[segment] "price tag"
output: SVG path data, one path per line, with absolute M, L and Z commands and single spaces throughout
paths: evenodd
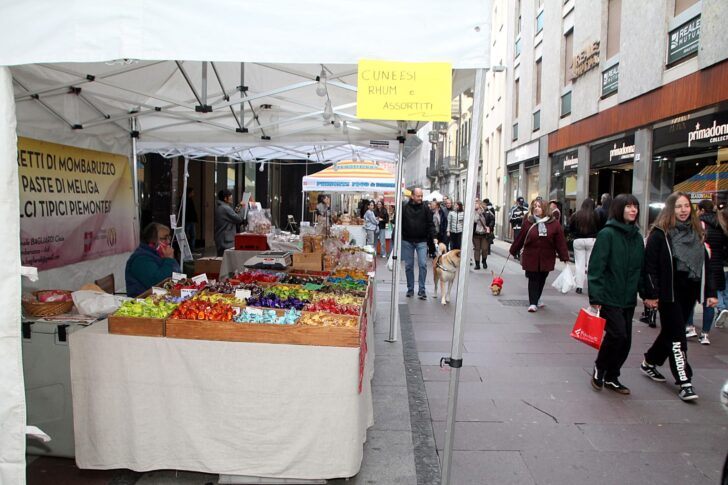
M 204 282 L 204 283 L 208 283 L 208 279 L 206 274 L 204 273 L 203 272 L 202 274 L 192 277 L 192 281 L 198 284 Z
M 166 289 L 158 287 L 152 287 L 152 295 L 157 295 L 162 296 L 167 294 L 168 292 Z
M 172 272 L 172 281 L 176 282 L 187 278 L 187 275 L 183 273 Z
M 262 316 L 263 314 L 263 310 L 258 308 L 255 308 L 247 307 L 246 310 L 249 314 L 253 315 L 257 315 Z
M 237 289 L 235 292 L 235 298 L 238 300 L 244 300 L 251 297 L 251 291 L 247 289 Z
M 196 294 L 198 290 L 196 289 L 181 289 L 180 291 L 182 299 L 186 299 L 190 298 Z
M 238 317 L 239 316 L 241 312 L 241 308 L 239 307 L 233 306 L 232 309 L 233 309 L 233 313 L 234 317 Z

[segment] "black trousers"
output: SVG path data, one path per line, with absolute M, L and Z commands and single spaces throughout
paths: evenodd
M 450 237 L 450 250 L 459 249 L 461 249 L 462 233 L 457 233 L 451 232 Z
M 529 305 L 537 305 L 538 301 L 541 297 L 549 272 L 532 272 L 526 271 L 526 276 L 528 280 Z
M 595 362 L 597 369 L 604 372 L 604 378 L 608 381 L 619 377 L 621 368 L 626 360 L 630 352 L 632 336 L 632 320 L 634 313 L 634 307 L 628 308 L 622 308 L 607 306 L 601 306 L 600 316 L 606 320 L 605 331 L 606 332 Z
M 669 302 L 659 301 L 658 306 L 661 324 L 661 330 L 656 340 L 644 355 L 647 364 L 662 366 L 667 359 L 677 385 L 691 383 L 692 371 L 687 359 L 687 341 L 685 331 L 685 324 L 697 300 L 699 293 L 699 283 L 688 282 L 676 272 L 675 302 Z

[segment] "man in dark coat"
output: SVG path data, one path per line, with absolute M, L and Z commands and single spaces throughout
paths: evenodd
M 418 276 L 418 297 L 422 300 L 427 300 L 425 286 L 427 271 L 427 255 L 435 253 L 435 230 L 433 220 L 433 214 L 429 207 L 423 203 L 423 196 L 422 189 L 416 187 L 412 192 L 412 196 L 408 203 L 403 205 L 400 219 L 402 223 L 402 235 L 401 254 L 404 261 L 407 284 L 407 297 L 412 297 L 414 293 L 414 257 L 416 252 L 419 267 Z

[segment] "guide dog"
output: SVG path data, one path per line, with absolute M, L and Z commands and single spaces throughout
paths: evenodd
M 450 300 L 450 293 L 453 283 L 457 276 L 460 263 L 461 251 L 457 249 L 446 252 L 446 247 L 444 243 L 438 243 L 438 254 L 433 261 L 433 269 L 435 292 L 435 298 L 437 298 L 438 285 L 440 286 L 441 294 L 441 304 L 446 305 Z M 444 289 L 447 282 L 447 291 Z

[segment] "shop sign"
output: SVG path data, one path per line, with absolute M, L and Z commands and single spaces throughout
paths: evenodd
M 634 158 L 635 147 L 633 143 L 633 145 L 627 145 L 623 142 L 621 147 L 617 147 L 617 143 L 614 143 L 613 148 L 609 152 L 609 157 L 611 161 L 614 157 L 622 158 Z
M 573 79 L 577 78 L 599 65 L 600 49 L 600 41 L 596 40 L 581 52 L 574 57 L 572 66 Z
M 361 119 L 433 121 L 451 121 L 452 71 L 452 64 L 443 62 L 423 63 L 412 63 L 371 60 L 360 60 L 358 64 L 357 117 Z
M 704 200 L 712 200 L 712 195 L 707 193 L 701 193 L 691 192 L 690 194 L 691 202 L 698 202 Z
M 572 156 L 572 157 L 564 159 L 563 164 L 564 170 L 570 170 L 574 169 L 578 166 L 578 162 L 579 162 L 578 158 L 574 156 Z
M 619 64 L 617 63 L 609 68 L 602 72 L 602 97 L 605 97 L 615 92 L 617 92 L 618 88 L 619 74 Z
M 718 124 L 716 120 L 713 120 L 712 126 L 703 126 L 698 122 L 695 126 L 695 130 L 688 132 L 688 147 L 690 147 L 693 142 L 706 140 L 711 144 L 722 142 L 728 140 L 728 123 L 722 124 Z
M 506 156 L 507 165 L 511 165 L 530 159 L 539 157 L 539 140 L 520 146 L 508 152 Z
M 701 16 L 699 15 L 688 21 L 669 33 L 667 64 L 669 65 L 698 51 L 700 34 L 701 20 Z

